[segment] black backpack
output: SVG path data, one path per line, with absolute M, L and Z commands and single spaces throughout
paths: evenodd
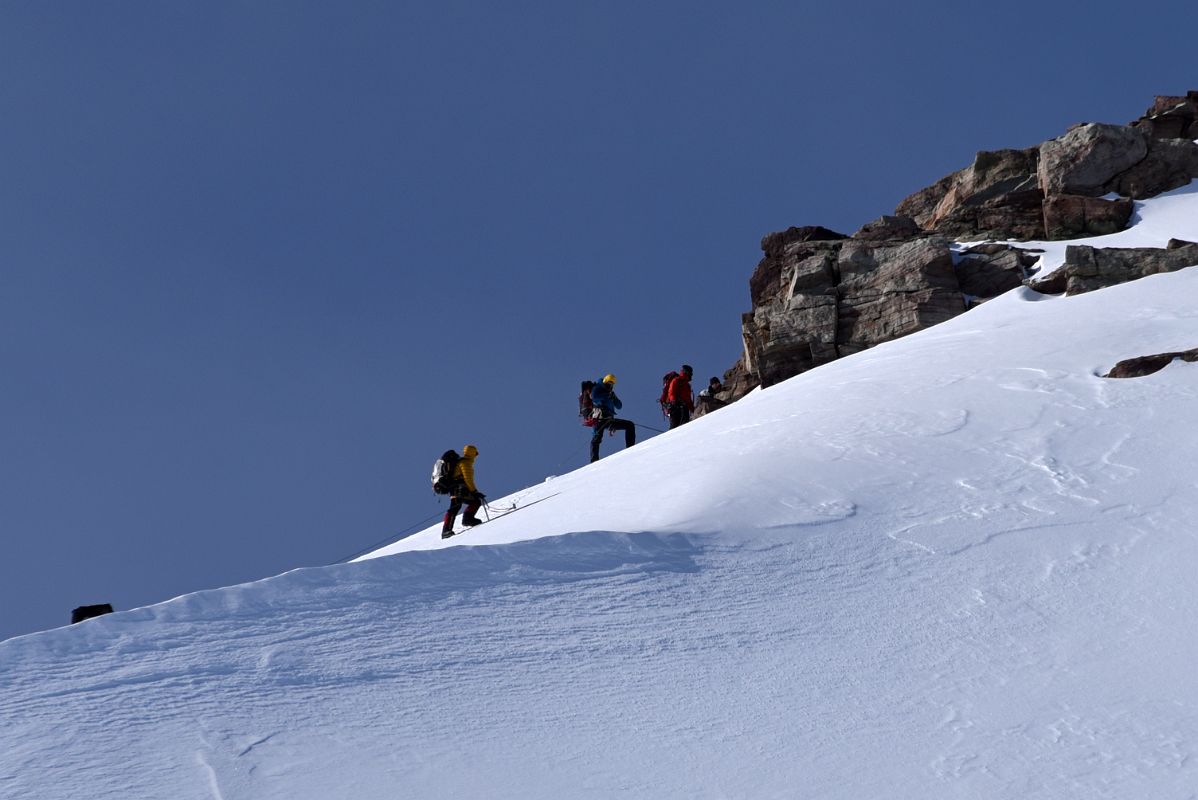
M 589 380 L 585 380 L 581 382 L 581 392 L 578 399 L 579 405 L 579 415 L 584 426 L 593 427 L 596 421 L 593 414 L 594 409 L 592 398 L 592 391 L 596 382 Z
M 455 470 L 460 457 L 454 450 L 448 450 L 435 462 L 432 471 L 432 490 L 438 494 L 450 494 L 452 490 Z

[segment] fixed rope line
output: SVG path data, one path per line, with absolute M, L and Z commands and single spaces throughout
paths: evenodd
M 634 420 L 628 420 L 640 428 L 642 428 L 659 433 L 664 433 L 667 431 L 660 429 L 647 425 L 645 425 Z
M 553 469 L 554 474 L 560 471 L 561 467 L 569 461 L 575 458 L 578 454 L 577 449 L 571 447 L 571 451 L 562 459 L 557 464 Z M 589 443 L 584 445 L 583 446 L 583 452 L 589 456 Z
M 426 526 L 442 516 L 444 512 L 438 512 L 403 529 L 397 534 L 391 534 L 375 543 L 335 562 L 339 564 L 348 562 L 374 550 L 397 542 L 414 532 L 422 526 Z M 557 473 L 566 463 L 577 456 L 577 449 L 573 448 L 554 468 L 552 472 Z M 638 427 L 658 433 L 664 433 L 667 431 L 639 423 L 634 420 L 628 420 Z M 589 456 L 589 443 L 584 448 L 584 454 Z M 487 512 L 491 510 L 488 504 L 484 502 Z
M 346 563 L 360 556 L 379 548 L 396 542 L 406 537 L 422 526 L 427 525 L 439 517 L 443 516 L 444 511 L 438 513 L 410 525 L 397 534 L 389 535 L 380 541 L 335 562 L 336 564 Z

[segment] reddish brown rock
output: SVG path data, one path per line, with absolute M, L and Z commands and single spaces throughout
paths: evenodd
M 1198 178 L 1198 134 L 1198 91 L 1182 96 L 1159 97 L 1146 115 L 1129 126 L 1089 123 L 1077 124 L 1062 136 L 1032 148 L 978 152 L 973 164 L 907 197 L 897 206 L 895 214 L 913 219 L 924 230 L 964 240 L 1040 239 L 1091 235 L 1098 229 L 1105 231 L 1121 214 L 1121 208 L 1102 210 L 1087 206 L 1079 216 L 1076 203 L 1065 220 L 1060 217 L 1065 208 L 1049 209 L 1046 218 L 1055 224 L 1052 230 L 1045 230 L 1045 203 L 1060 195 L 1101 197 L 1112 192 L 1134 200 L 1155 196 Z M 873 238 L 865 228 L 853 238 Z
M 1043 206 L 1044 225 L 1048 240 L 1058 240 L 1111 234 L 1122 230 L 1126 227 L 1134 208 L 1133 202 L 1127 199 L 1107 200 L 1100 198 L 1075 195 L 1055 195 L 1045 198 Z
M 1142 377 L 1159 371 L 1176 360 L 1193 363 L 1198 361 L 1198 348 L 1186 351 L 1166 353 L 1138 357 L 1118 362 L 1104 377 L 1111 378 L 1127 378 Z
M 1132 124 L 1154 139 L 1185 139 L 1193 141 L 1198 138 L 1198 91 L 1190 91 L 1184 96 L 1157 96 L 1153 104 L 1143 116 Z
M 911 217 L 924 230 L 961 238 L 1043 238 L 1041 204 L 1042 197 L 1037 179 L 1038 147 L 1022 150 L 981 151 L 977 153 L 973 164 L 904 199 L 896 208 L 896 215 Z

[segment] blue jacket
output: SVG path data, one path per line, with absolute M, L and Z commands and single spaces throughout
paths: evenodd
M 591 393 L 592 401 L 593 405 L 601 410 L 604 417 L 614 417 L 617 410 L 622 409 L 622 403 L 611 386 L 602 382 L 597 382 Z

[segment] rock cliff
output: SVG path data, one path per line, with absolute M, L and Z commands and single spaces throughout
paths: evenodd
M 1061 240 L 1114 233 L 1127 227 L 1135 201 L 1186 185 L 1198 176 L 1198 90 L 1185 95 L 1158 97 L 1144 115 L 1129 124 L 1082 123 L 1037 147 L 979 152 L 971 165 L 902 200 L 892 215 L 881 216 L 849 236 L 820 227 L 794 227 L 762 238 L 763 257 L 750 278 L 752 310 L 742 316 L 743 356 L 725 375 L 725 399 L 734 400 L 757 386 L 768 386 L 812 368 L 943 321 L 1025 282 L 1040 291 L 1074 293 L 1198 263 L 1198 245 L 1178 242 L 1168 250 L 1103 250 L 1070 246 L 1065 265 L 1043 280 L 1033 281 L 1027 270 L 1037 260 L 1034 252 L 995 240 Z M 955 242 L 982 242 L 967 248 Z

